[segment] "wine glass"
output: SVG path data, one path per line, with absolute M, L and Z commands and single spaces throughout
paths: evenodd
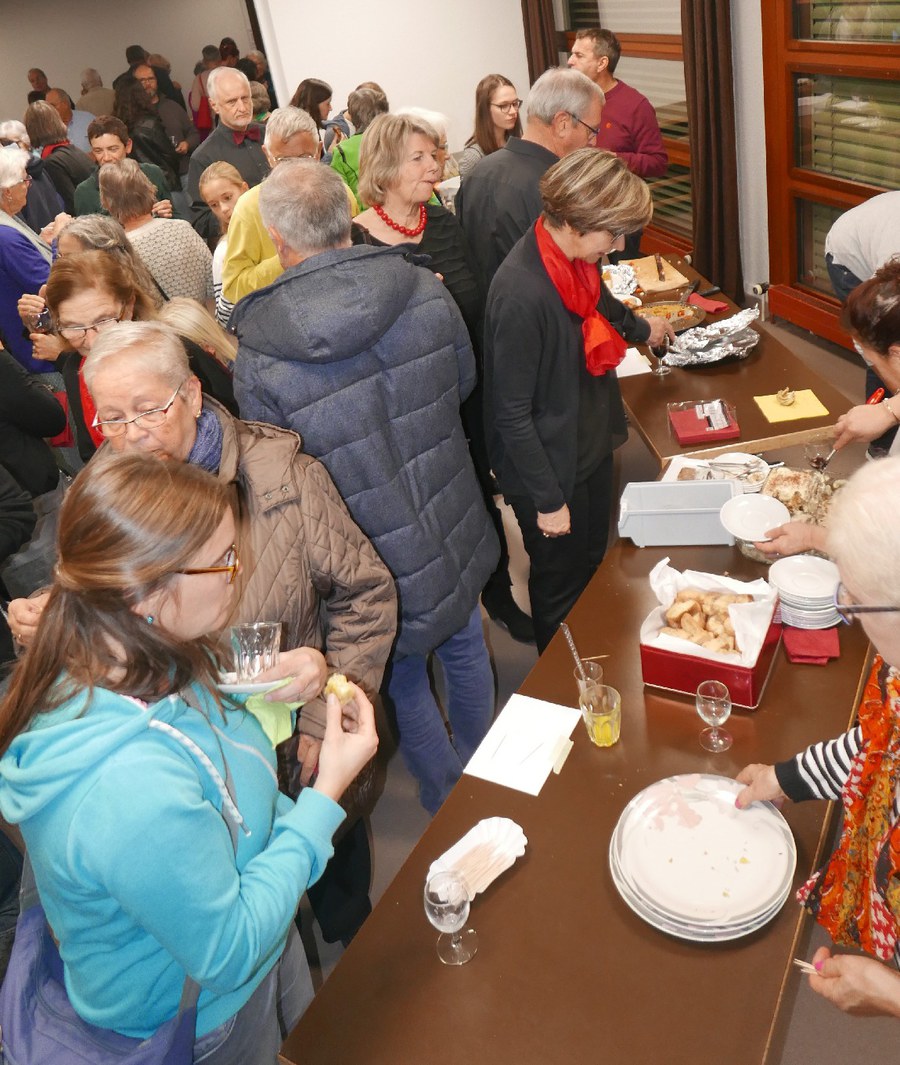
M 804 446 L 804 455 L 809 465 L 816 471 L 824 471 L 834 454 L 832 440 L 806 442 Z
M 454 870 L 432 873 L 426 881 L 424 892 L 424 907 L 427 918 L 440 933 L 436 944 L 438 956 L 442 963 L 449 965 L 463 965 L 475 955 L 478 945 L 477 933 L 472 929 L 465 928 L 470 908 L 468 887 L 463 877 Z
M 713 753 L 719 753 L 729 750 L 734 740 L 730 734 L 719 726 L 724 724 L 730 715 L 732 707 L 731 697 L 726 685 L 720 681 L 708 680 L 700 683 L 696 693 L 696 707 L 699 717 L 711 727 L 701 730 L 700 743 L 704 749 Z
M 651 365 L 651 371 L 653 375 L 658 377 L 666 375 L 671 372 L 671 367 L 667 365 L 663 361 L 668 353 L 669 349 L 669 339 L 666 335 L 662 344 L 655 346 L 649 346 L 650 351 L 657 361 L 656 365 Z

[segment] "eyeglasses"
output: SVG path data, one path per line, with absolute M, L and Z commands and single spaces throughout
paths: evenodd
M 88 325 L 59 325 L 58 332 L 61 336 L 75 344 L 80 343 L 89 331 L 100 333 L 112 325 L 121 322 L 124 309 L 122 306 L 117 316 L 103 318 Z
M 591 135 L 595 140 L 599 135 L 599 127 L 594 127 L 585 122 L 572 112 L 569 111 L 570 117 L 590 131 Z
M 1 191 L 5 191 L 8 189 L 19 187 L 17 186 L 22 185 L 30 186 L 33 180 L 30 175 L 26 175 L 25 177 L 15 182 L 9 186 L 5 186 Z
M 143 412 L 131 418 L 125 419 L 112 419 L 101 421 L 98 414 L 93 418 L 92 427 L 100 430 L 103 436 L 110 438 L 120 436 L 126 432 L 129 425 L 136 424 L 139 428 L 150 429 L 162 426 L 166 421 L 168 413 L 175 401 L 183 385 L 179 385 L 166 404 L 158 408 Z
M 224 556 L 223 564 L 217 566 L 180 569 L 175 572 L 185 575 L 195 575 L 217 573 L 228 573 L 226 584 L 233 584 L 240 568 L 240 561 L 235 544 L 233 543 Z
M 151 76 L 138 78 L 136 79 L 139 83 L 143 85 L 156 83 L 157 80 L 154 74 Z
M 900 612 L 900 606 L 876 606 L 858 605 L 848 601 L 850 597 L 844 585 L 841 581 L 836 587 L 833 601 L 835 609 L 844 624 L 849 624 L 854 620 L 853 615 L 865 613 L 879 613 Z
M 513 110 L 518 111 L 521 107 L 523 102 L 520 98 L 515 100 L 499 103 L 492 103 L 491 106 L 495 107 L 505 114 L 510 114 Z

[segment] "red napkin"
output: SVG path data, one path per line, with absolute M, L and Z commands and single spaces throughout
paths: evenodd
M 838 632 L 836 627 L 820 630 L 804 630 L 785 626 L 783 632 L 784 645 L 789 661 L 796 663 L 824 665 L 830 658 L 838 658 L 840 653 Z
M 694 293 L 688 298 L 688 303 L 711 314 L 720 312 L 726 310 L 728 306 L 726 302 L 718 300 L 706 298 Z

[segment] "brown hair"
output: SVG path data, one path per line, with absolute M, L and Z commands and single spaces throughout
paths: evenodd
M 290 102 L 291 106 L 297 107 L 309 113 L 315 122 L 318 129 L 322 130 L 323 124 L 319 109 L 320 105 L 333 96 L 332 87 L 320 79 L 310 78 L 300 82 Z
M 467 147 L 477 144 L 486 156 L 498 150 L 495 127 L 491 113 L 491 98 L 497 89 L 503 87 L 515 88 L 512 82 L 501 74 L 490 74 L 481 79 L 476 88 L 474 132 L 466 143 Z M 507 135 L 520 137 L 522 132 L 520 117 L 517 116 L 516 124 Z
M 24 117 L 24 122 L 32 148 L 41 148 L 47 145 L 68 140 L 67 128 L 56 110 L 42 99 L 28 105 Z
M 47 282 L 45 298 L 52 315 L 58 322 L 59 310 L 62 303 L 76 295 L 99 288 L 109 292 L 118 303 L 127 304 L 134 300 L 133 316 L 135 320 L 143 321 L 156 319 L 156 311 L 153 297 L 139 286 L 131 269 L 122 259 L 105 251 L 91 250 L 60 258 L 53 265 Z
M 587 28 L 575 30 L 575 40 L 586 39 L 591 41 L 595 56 L 599 59 L 605 55 L 608 59 L 607 71 L 612 75 L 617 67 L 621 54 L 621 47 L 618 39 L 613 32 L 607 29 L 595 28 Z
M 127 126 L 120 118 L 112 115 L 101 115 L 93 119 L 89 124 L 87 131 L 88 142 L 98 137 L 105 135 L 113 135 L 120 139 L 123 146 L 127 146 L 130 136 Z
M 567 224 L 579 234 L 604 230 L 616 235 L 634 232 L 647 224 L 652 216 L 652 202 L 649 187 L 645 181 L 630 171 L 622 160 L 613 153 L 586 147 L 570 154 L 549 168 L 540 183 L 544 220 L 556 229 Z
M 416 133 L 424 135 L 438 147 L 440 143 L 439 135 L 430 124 L 419 118 L 408 115 L 383 114 L 374 119 L 363 135 L 360 145 L 360 159 L 358 188 L 361 200 L 370 205 L 383 205 L 388 188 L 396 181 L 406 153 L 409 138 Z
M 6 697 L 0 705 L 0 753 L 37 713 L 51 710 L 86 689 L 90 693 L 96 683 L 135 698 L 155 701 L 197 680 L 214 693 L 219 662 L 215 640 L 206 637 L 183 643 L 134 611 L 135 604 L 170 585 L 178 570 L 187 566 L 217 530 L 229 506 L 228 489 L 213 476 L 188 463 L 162 461 L 138 452 L 109 457 L 101 453 L 75 478 L 60 511 L 56 576 L 32 643 L 14 671 Z
M 842 314 L 842 324 L 861 341 L 882 356 L 887 356 L 891 345 L 900 345 L 900 257 L 894 257 L 882 265 L 872 277 L 851 291 Z
M 125 159 L 118 162 L 108 164 L 100 168 L 98 181 L 101 203 L 111 216 L 124 225 L 126 221 L 150 214 L 156 199 L 156 189 L 140 168 L 138 163 L 132 159 Z
M 347 110 L 357 133 L 361 134 L 379 114 L 386 114 L 389 109 L 387 97 L 382 92 L 371 89 L 355 89 L 348 95 Z

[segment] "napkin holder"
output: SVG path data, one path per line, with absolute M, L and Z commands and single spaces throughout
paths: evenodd
M 724 528 L 719 516 L 722 505 L 735 495 L 741 494 L 740 486 L 733 480 L 714 481 L 632 482 L 626 485 L 621 498 L 618 530 L 620 537 L 629 537 L 638 547 L 653 546 L 704 545 L 716 544 L 733 545 L 735 540 Z
M 734 407 L 720 400 L 710 401 L 691 401 L 667 404 L 667 409 L 671 430 L 679 445 L 707 444 L 741 437 Z

